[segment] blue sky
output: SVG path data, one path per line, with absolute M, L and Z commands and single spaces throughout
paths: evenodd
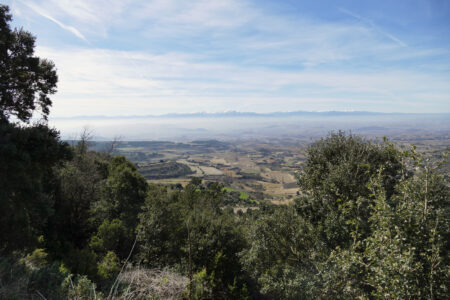
M 218 112 L 231 110 L 263 112 L 304 110 L 313 111 L 339 110 L 343 111 L 360 110 L 387 112 L 450 112 L 450 1 L 402 0 L 391 1 L 274 1 L 218 0 L 201 1 L 157 0 L 153 1 L 59 0 L 36 1 L 30 0 L 1 1 L 10 6 L 14 17 L 13 25 L 30 31 L 37 36 L 37 54 L 55 61 L 60 79 L 52 111 L 54 117 L 85 115 L 153 115 L 169 113 Z

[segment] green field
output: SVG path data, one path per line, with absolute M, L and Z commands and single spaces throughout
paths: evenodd
M 236 189 L 229 187 L 224 187 L 223 190 L 227 192 L 240 192 L 240 199 L 243 200 L 248 200 L 250 196 L 249 195 L 248 193 L 241 191 L 236 190 Z

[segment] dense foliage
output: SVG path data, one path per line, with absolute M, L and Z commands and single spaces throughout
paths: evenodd
M 302 194 L 293 204 L 281 206 L 262 204 L 257 209 L 238 214 L 227 208 L 226 194 L 221 183 L 204 183 L 195 177 L 186 187 L 149 185 L 137 171 L 136 167 L 123 157 L 88 151 L 84 140 L 72 148 L 61 142 L 55 144 L 60 153 L 47 164 L 11 168 L 5 177 L 1 204 L 10 211 L 17 210 L 37 214 L 31 220 L 12 214 L 2 214 L 2 223 L 21 222 L 27 226 L 10 226 L 8 231 L 2 231 L 2 294 L 13 293 L 18 281 L 27 286 L 19 289 L 21 294 L 44 293 L 47 299 L 74 298 L 84 295 L 88 298 L 119 294 L 126 290 L 117 279 L 124 263 L 128 274 L 136 267 L 157 270 L 169 269 L 184 276 L 185 291 L 180 297 L 203 299 L 246 299 L 385 298 L 393 299 L 416 298 L 443 299 L 448 294 L 449 238 L 449 190 L 443 176 L 433 171 L 438 166 L 424 160 L 414 149 L 401 152 L 387 142 L 379 144 L 365 141 L 353 136 L 337 132 L 309 147 L 309 153 L 336 151 L 334 156 L 346 157 L 345 153 L 337 152 L 335 141 L 356 147 L 365 146 L 382 156 L 388 153 L 386 163 L 396 167 L 389 170 L 381 162 L 376 170 L 369 167 L 358 179 L 364 187 L 355 194 L 337 197 L 335 192 L 355 183 L 355 178 L 342 176 L 339 182 L 330 181 L 333 171 L 318 168 L 312 172 L 318 156 L 309 155 L 299 178 Z M 15 180 L 31 180 L 23 168 L 33 171 L 32 166 L 47 176 L 36 175 L 28 193 L 20 192 L 29 185 L 14 185 Z M 324 163 L 345 171 L 350 160 L 343 159 Z M 9 165 L 24 165 L 23 157 L 8 156 Z M 373 165 L 364 158 L 353 158 L 350 164 Z M 14 139 L 3 144 L 15 147 L 19 145 Z M 17 275 L 16 279 L 6 276 L 12 269 Z M 46 209 L 37 210 L 32 206 L 46 204 Z M 340 151 L 355 151 L 340 145 Z M 31 128 L 14 128 L 24 133 Z M 308 186 L 304 182 L 308 180 L 317 184 Z M 5 207 L 13 202 L 17 207 Z M 178 288 L 181 284 L 171 283 Z
M 358 217 L 360 234 L 367 236 L 370 232 L 368 220 L 372 212 L 370 195 L 371 193 L 368 184 L 375 174 L 381 171 L 380 178 L 388 199 L 390 198 L 398 181 L 402 169 L 400 154 L 393 146 L 386 141 L 382 143 L 374 143 L 352 135 L 346 136 L 342 131 L 318 141 L 307 149 L 307 158 L 299 178 L 299 185 L 304 196 L 299 199 L 296 204 L 298 212 L 314 226 L 321 228 L 321 237 L 330 249 L 340 246 L 347 246 L 351 239 L 352 221 L 353 217 Z
M 0 216 L 0 251 L 10 251 L 27 248 L 36 245 L 36 238 L 44 229 L 47 219 L 52 213 L 56 201 L 54 194 L 56 188 L 56 180 L 55 167 L 61 164 L 63 160 L 68 159 L 71 154 L 67 144 L 60 141 L 58 132 L 43 125 L 39 125 L 32 127 L 24 127 L 0 121 L 0 156 L 1 160 L 0 167 L 0 211 L 4 212 Z
M 11 29 L 9 25 L 11 18 L 8 6 L 0 5 L 0 120 L 8 119 L 11 115 L 22 121 L 28 121 L 32 116 L 34 111 L 39 107 L 44 118 L 49 114 L 49 108 L 52 103 L 48 96 L 56 92 L 57 77 L 55 67 L 51 61 L 34 56 L 35 38 L 31 33 L 23 30 Z
M 400 299 L 445 299 L 449 293 L 449 253 L 450 221 L 449 186 L 444 176 L 436 171 L 438 163 L 425 160 L 415 150 L 401 151 L 387 141 L 373 142 L 340 132 L 334 133 L 311 145 L 306 152 L 307 158 L 299 175 L 300 197 L 288 205 L 274 205 L 261 201 L 257 208 L 234 213 L 223 185 L 194 178 L 186 185 L 164 186 L 149 184 L 133 164 L 124 157 L 91 151 L 86 136 L 82 136 L 76 145 L 71 146 L 60 140 L 58 132 L 44 124 L 26 125 L 10 122 L 7 116 L 14 115 L 26 122 L 32 114 L 35 90 L 25 93 L 28 98 L 13 98 L 2 89 L 0 104 L 0 299 L 168 299 Z M 1 46 L 14 44 L 14 40 L 23 36 L 31 56 L 34 41 L 28 33 L 9 30 L 7 8 L 0 5 Z M 42 102 L 47 109 L 50 103 L 46 101 L 45 88 Z M 18 83 L 26 79 L 14 77 Z

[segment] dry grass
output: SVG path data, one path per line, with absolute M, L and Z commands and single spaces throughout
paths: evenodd
M 293 203 L 294 199 L 289 199 L 287 200 L 272 200 L 271 203 L 277 205 L 287 205 Z
M 179 274 L 166 270 L 147 269 L 141 268 L 134 268 L 136 269 L 131 269 L 119 275 L 119 283 L 123 288 L 120 296 L 113 297 L 116 299 L 167 299 L 169 300 L 182 299 L 187 289 L 188 282 L 188 278 Z
M 265 168 L 265 172 L 261 174 L 262 177 L 268 180 L 274 180 L 277 182 L 281 183 L 281 184 L 293 182 L 296 182 L 296 178 L 292 175 L 286 172 L 278 171 L 273 171 L 267 168 Z
M 187 185 L 190 181 L 192 179 L 188 178 L 171 178 L 167 179 L 163 179 L 147 180 L 147 182 L 155 184 L 176 184 L 180 183 L 183 187 Z
M 220 170 L 216 168 L 212 167 L 204 166 L 200 166 L 205 175 L 211 175 L 215 176 L 219 175 L 223 175 L 223 172 Z

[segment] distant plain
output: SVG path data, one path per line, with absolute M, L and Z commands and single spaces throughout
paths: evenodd
M 450 149 L 450 114 L 383 114 L 360 112 L 299 113 L 253 114 L 228 113 L 217 115 L 212 114 L 153 117 L 103 117 L 60 119 L 54 121 L 61 130 L 64 138 L 68 140 L 76 140 L 81 131 L 86 130 L 92 135 L 94 149 L 101 151 L 108 149 L 112 139 L 116 140 L 115 153 L 124 155 L 137 164 L 140 171 L 150 182 L 171 186 L 187 184 L 192 177 L 201 177 L 207 182 L 217 181 L 224 184 L 226 192 L 234 195 L 237 206 L 249 207 L 256 201 L 268 200 L 273 203 L 286 203 L 298 196 L 297 175 L 305 158 L 305 151 L 308 145 L 325 136 L 333 130 L 341 130 L 362 136 L 367 139 L 381 141 L 383 137 L 387 137 L 399 148 L 408 148 L 412 144 L 416 145 L 419 151 L 433 159 L 438 159 Z

